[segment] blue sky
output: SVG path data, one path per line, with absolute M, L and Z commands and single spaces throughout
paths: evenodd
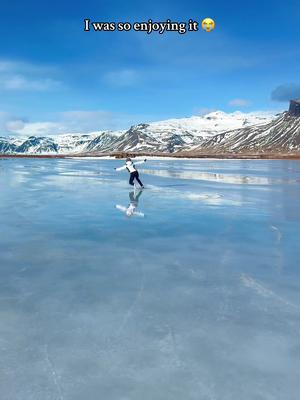
M 41 3 L 31 0 L 25 2 L 12 1 L 1 4 L 0 91 L 0 128 L 2 134 L 53 134 L 65 132 L 85 132 L 106 129 L 123 129 L 134 123 L 190 116 L 210 110 L 220 109 L 226 111 L 282 110 L 286 108 L 288 97 L 300 97 L 299 66 L 300 62 L 300 4 L 297 0 L 284 2 L 262 0 L 249 2 L 231 1 L 153 1 L 149 2 L 133 1 L 101 1 L 87 0 L 78 4 L 64 0 Z M 164 21 L 169 18 L 173 21 L 187 22 L 190 18 L 200 22 L 205 17 L 212 17 L 216 23 L 215 31 L 208 33 L 201 30 L 180 35 L 176 32 L 157 33 L 147 34 L 143 32 L 84 32 L 84 18 L 89 18 L 93 21 L 117 22 Z

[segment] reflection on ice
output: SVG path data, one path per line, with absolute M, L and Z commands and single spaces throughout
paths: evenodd
M 253 176 L 235 175 L 231 175 L 218 173 L 214 173 L 200 172 L 196 170 L 190 171 L 179 171 L 157 170 L 144 169 L 140 171 L 146 174 L 149 174 L 167 178 L 183 179 L 192 180 L 200 180 L 240 185 L 241 184 L 264 185 L 268 185 L 274 183 L 280 183 L 284 182 L 291 183 L 296 183 L 297 181 L 289 179 L 282 181 L 282 180 L 265 177 Z
M 213 194 L 207 193 L 208 194 L 203 193 L 199 194 L 199 193 L 188 192 L 186 193 L 181 195 L 183 199 L 184 198 L 188 200 L 195 201 L 201 201 L 209 205 L 225 205 L 240 206 L 242 203 L 236 200 L 231 199 L 229 198 L 225 198 L 221 195 L 217 194 Z
M 96 177 L 100 175 L 100 173 L 98 172 L 93 172 L 95 173 L 90 172 L 76 171 L 63 171 L 65 172 L 61 172 L 60 175 L 71 176 L 77 176 L 92 177 Z
M 144 217 L 145 215 L 144 213 L 137 211 L 139 200 L 142 194 L 142 190 L 140 189 L 136 189 L 133 191 L 129 192 L 129 198 L 130 202 L 128 206 L 126 207 L 125 207 L 121 205 L 116 205 L 115 207 L 120 211 L 124 213 L 128 217 L 136 216 L 140 217 Z

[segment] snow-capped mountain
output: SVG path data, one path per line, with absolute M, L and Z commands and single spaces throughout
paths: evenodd
M 117 139 L 114 143 L 114 149 L 120 151 L 142 151 L 173 152 L 185 149 L 192 149 L 200 145 L 206 139 L 210 138 L 219 133 L 238 128 L 249 126 L 255 124 L 259 125 L 271 121 L 275 115 L 268 113 L 262 113 L 258 114 L 252 113 L 245 114 L 238 112 L 227 114 L 218 110 L 201 117 L 197 116 L 181 119 L 174 119 L 146 124 L 141 124 L 132 127 Z
M 238 152 L 245 151 L 264 152 L 279 151 L 291 152 L 296 150 L 300 150 L 300 117 L 293 115 L 288 112 L 286 112 L 281 114 L 271 122 L 258 126 L 251 126 L 240 129 L 230 131 L 219 134 L 203 142 L 196 150 L 214 152 Z
M 203 139 L 207 138 L 219 133 L 248 126 L 262 124 L 270 121 L 274 118 L 274 114 L 266 112 L 254 113 L 255 112 L 247 113 L 237 112 L 231 113 L 227 113 L 220 111 L 214 111 L 216 112 L 211 112 L 203 116 L 194 116 L 189 118 L 175 119 L 171 119 L 159 122 L 150 123 L 148 130 L 157 137 L 164 136 L 166 132 L 173 134 L 181 135 L 184 133 L 192 134 L 193 136 L 197 136 Z
M 58 135 L 59 136 L 38 137 L 32 136 L 28 138 L 8 138 L 4 137 L 0 138 L 0 153 L 21 154 L 69 154 L 99 152 L 128 151 L 151 152 L 166 152 L 171 153 L 182 150 L 191 150 L 199 147 L 217 135 L 230 131 L 270 123 L 276 116 L 271 113 L 246 113 L 236 112 L 228 114 L 220 111 L 216 111 L 202 116 L 194 116 L 189 118 L 173 119 L 145 124 L 141 124 L 133 126 L 127 131 L 119 131 L 115 132 L 105 131 L 88 134 Z

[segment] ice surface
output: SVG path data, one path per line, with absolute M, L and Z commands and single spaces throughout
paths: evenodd
M 2 159 L 0 165 L 0 397 L 4 400 L 268 400 L 274 399 L 298 400 L 300 391 L 300 250 L 299 245 L 300 223 L 300 163 L 296 161 L 233 161 L 197 160 L 149 161 L 140 171 L 142 180 L 147 187 L 138 198 L 128 185 L 127 171 L 116 173 L 112 168 L 121 165 L 118 160 L 60 160 Z M 144 218 L 127 217 L 126 209 L 130 206 Z

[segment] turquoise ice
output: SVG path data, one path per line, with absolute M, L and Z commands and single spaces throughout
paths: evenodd
M 179 160 L 167 161 L 149 160 L 139 171 L 146 188 L 134 201 L 126 172 L 116 174 L 113 168 L 123 164 L 116 160 L 59 159 L 1 159 L 0 165 L 0 394 L 1 400 L 226 400 L 298 400 L 300 389 L 300 245 L 300 161 Z M 124 213 L 133 200 L 139 218 Z

